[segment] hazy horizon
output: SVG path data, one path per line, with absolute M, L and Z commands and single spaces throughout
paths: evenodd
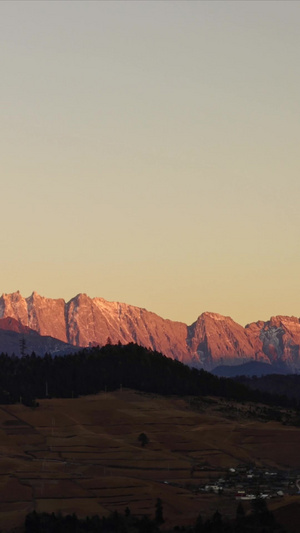
M 1 134 L 2 170 L 1 293 L 19 292 L 27 298 L 34 290 L 45 297 L 70 299 L 79 293 L 143 307 L 163 317 L 191 324 L 204 310 L 229 316 L 242 325 L 278 314 L 300 316 L 299 294 L 299 159 L 300 3 L 291 1 L 175 1 L 119 1 L 35 2 L 1 1 L 0 6 L 2 85 Z

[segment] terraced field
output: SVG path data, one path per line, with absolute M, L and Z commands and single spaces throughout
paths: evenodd
M 112 393 L 103 393 L 78 399 L 57 399 L 41 400 L 39 408 L 33 409 L 20 405 L 0 406 L 0 528 L 8 530 L 21 525 L 26 514 L 34 509 L 38 511 L 76 513 L 80 516 L 98 514 L 102 516 L 114 510 L 123 511 L 128 505 L 134 514 L 153 516 L 157 497 L 162 498 L 167 525 L 192 523 L 198 514 L 209 515 L 217 509 L 228 516 L 235 513 L 236 503 L 232 498 L 191 491 L 191 487 L 206 483 L 223 475 L 231 467 L 249 461 L 269 467 L 299 468 L 300 429 L 273 422 L 264 423 L 228 418 L 218 410 L 218 404 L 203 402 L 198 410 L 194 410 L 187 399 L 175 397 L 167 398 L 124 390 Z M 143 448 L 138 440 L 138 435 L 145 432 L 151 442 Z M 289 505 L 289 501 L 282 499 L 279 506 Z

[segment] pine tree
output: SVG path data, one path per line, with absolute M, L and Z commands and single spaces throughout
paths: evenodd
M 163 509 L 162 500 L 159 498 L 158 497 L 156 503 L 155 507 L 156 511 L 155 512 L 155 520 L 158 525 L 163 524 L 164 522 L 163 513 Z
M 149 440 L 146 434 L 145 433 L 141 433 L 138 438 L 139 442 L 141 443 L 142 447 L 145 447 L 149 442 Z

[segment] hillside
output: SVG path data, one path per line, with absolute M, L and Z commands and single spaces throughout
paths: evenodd
M 267 422 L 254 418 L 248 419 L 243 413 L 245 406 L 217 400 L 204 399 L 194 405 L 190 397 L 164 397 L 124 389 L 76 399 L 41 399 L 39 408 L 33 409 L 20 405 L 0 406 L 1 457 L 0 510 L 0 524 L 4 530 L 20 525 L 29 511 L 75 513 L 80 516 L 99 514 L 106 515 L 115 510 L 122 512 L 128 506 L 133 514 L 153 516 L 156 499 L 161 497 L 167 526 L 194 523 L 199 513 L 204 517 L 209 516 L 217 509 L 225 516 L 235 516 L 237 503 L 235 499 L 236 483 L 243 483 L 246 474 L 232 474 L 229 468 L 239 469 L 241 465 L 261 472 L 277 470 L 290 476 L 299 468 L 298 451 L 300 439 L 300 430 L 274 422 Z M 268 504 L 271 509 L 281 509 L 295 501 L 294 491 L 285 486 L 285 497 L 271 499 Z M 215 483 L 221 478 L 227 482 L 221 495 L 203 491 L 206 485 Z M 143 432 L 148 436 L 149 444 L 142 446 L 138 436 Z M 263 487 L 266 482 L 262 478 L 259 484 Z M 299 517 L 299 502 L 295 510 Z
M 28 327 L 23 325 L 14 318 L 4 318 L 0 320 L 0 352 L 9 354 L 10 355 L 22 355 L 34 352 L 36 355 L 43 356 L 47 353 L 51 353 L 52 355 L 65 354 L 76 351 L 76 347 L 66 343 L 56 338 L 41 335 L 34 330 Z
M 250 401 L 267 403 L 271 405 L 288 405 L 292 403 L 288 398 L 252 390 L 234 380 L 223 378 L 219 378 L 203 370 L 192 369 L 157 352 L 153 352 L 135 344 L 123 345 L 107 345 L 102 348 L 97 347 L 85 349 L 70 355 L 38 357 L 34 355 L 18 358 L 0 354 L 0 403 L 16 403 L 22 398 L 23 403 L 33 405 L 36 398 L 55 397 L 75 397 L 99 392 L 105 390 L 116 390 L 121 386 L 135 389 L 145 392 L 157 393 L 167 395 L 171 394 L 205 396 L 210 395 L 243 401 Z
M 287 375 L 272 374 L 259 377 L 254 376 L 252 377 L 240 376 L 236 378 L 236 381 L 250 388 L 255 391 L 265 392 L 272 394 L 276 394 L 283 395 L 290 399 L 295 401 L 295 404 L 299 405 L 300 399 L 300 375 Z

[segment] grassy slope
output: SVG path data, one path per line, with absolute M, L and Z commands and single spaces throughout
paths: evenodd
M 232 498 L 191 493 L 184 485 L 205 483 L 224 474 L 225 470 L 242 462 L 254 462 L 258 465 L 287 468 L 299 467 L 300 428 L 281 425 L 275 422 L 250 421 L 241 417 L 227 418 L 226 404 L 201 400 L 196 411 L 187 399 L 146 394 L 123 390 L 75 399 L 60 399 L 42 400 L 36 410 L 20 405 L 0 406 L 0 523 L 2 529 L 20 525 L 27 512 L 31 510 L 73 512 L 83 516 L 90 514 L 106 514 L 116 509 L 122 511 L 128 505 L 133 513 L 153 515 L 156 498 L 162 498 L 168 525 L 192 523 L 198 514 L 209 515 L 217 509 L 228 516 L 235 513 L 236 503 Z M 144 431 L 150 439 L 149 445 L 142 449 L 137 436 Z M 176 483 L 181 486 L 172 486 L 164 481 Z M 281 500 L 280 505 L 290 502 Z M 193 465 L 197 469 L 191 474 Z M 214 471 L 207 469 L 208 464 Z

